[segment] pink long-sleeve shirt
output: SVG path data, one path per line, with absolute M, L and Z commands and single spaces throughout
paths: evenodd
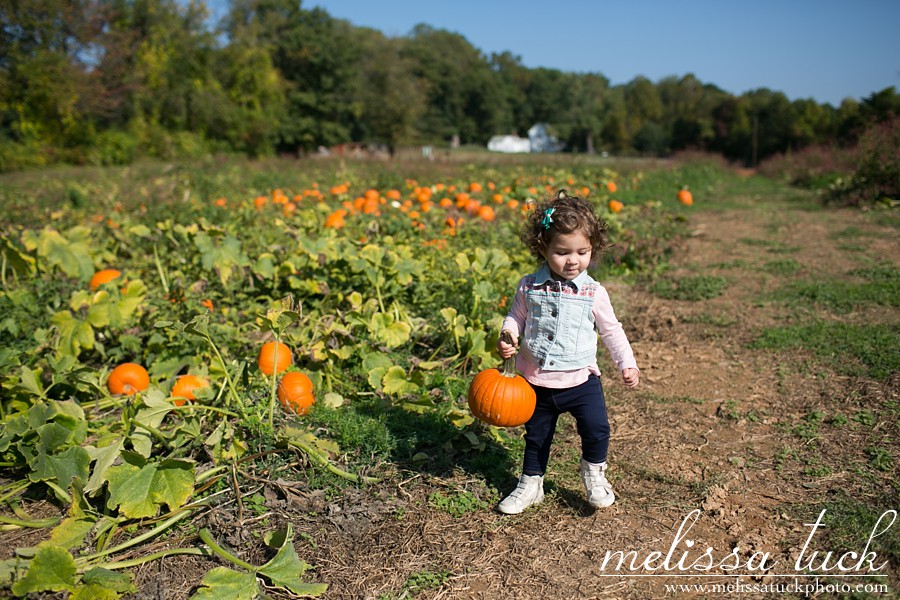
M 584 272 L 567 284 L 579 289 L 586 285 L 594 286 L 594 295 L 592 308 L 593 326 L 620 372 L 627 368 L 638 368 L 631 346 L 621 324 L 616 317 L 607 290 Z M 522 351 L 517 354 L 516 367 L 529 382 L 538 386 L 558 389 L 574 387 L 586 381 L 591 373 L 600 376 L 600 370 L 595 355 L 587 366 L 570 370 L 545 370 L 524 356 Z M 535 276 L 525 276 L 520 281 L 510 310 L 502 325 L 502 330 L 509 330 L 516 341 L 526 329 L 526 319 L 528 315 L 526 296 L 529 286 L 541 285 L 545 281 L 536 281 Z M 591 323 L 586 320 L 579 323 L 566 323 L 566 327 L 592 327 Z M 541 276 L 549 271 L 543 268 L 534 275 Z

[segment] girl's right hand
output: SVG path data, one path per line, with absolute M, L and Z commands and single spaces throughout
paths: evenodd
M 513 345 L 502 341 L 502 335 L 497 344 L 498 351 L 501 357 L 505 359 L 509 358 L 515 355 L 517 351 L 517 346 L 514 341 Z

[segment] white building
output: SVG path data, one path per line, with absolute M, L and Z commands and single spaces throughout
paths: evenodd
M 547 125 L 543 123 L 537 123 L 528 130 L 528 139 L 513 135 L 500 135 L 491 137 L 488 142 L 487 147 L 489 151 L 509 153 L 546 152 L 556 152 L 562 149 L 562 145 L 555 136 L 550 135 Z
M 487 145 L 489 151 L 509 153 L 526 153 L 531 152 L 531 141 L 527 138 L 522 138 L 518 136 L 510 135 L 498 135 L 490 138 Z

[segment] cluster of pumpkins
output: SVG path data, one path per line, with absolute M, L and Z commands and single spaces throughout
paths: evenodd
M 304 414 L 315 401 L 312 382 L 308 376 L 298 370 L 284 373 L 278 383 L 277 396 L 285 410 L 298 414 Z M 149 386 L 150 380 L 147 370 L 139 364 L 127 362 L 115 367 L 108 377 L 107 384 L 110 393 L 118 395 L 133 395 L 144 390 Z M 274 341 L 262 344 L 257 361 L 259 369 L 266 375 L 278 374 L 286 371 L 293 361 L 292 353 L 289 347 L 283 343 Z M 208 387 L 209 383 L 205 378 L 191 374 L 178 376 L 169 393 L 175 406 L 182 406 L 187 402 L 196 400 L 195 391 L 200 388 Z
M 470 410 L 474 416 L 492 425 L 503 427 L 512 427 L 524 424 L 533 414 L 536 400 L 534 391 L 524 378 L 515 371 L 514 358 L 504 360 L 503 367 L 485 369 L 476 375 L 470 385 L 467 397 Z M 283 373 L 277 385 L 277 397 L 285 410 L 297 414 L 305 414 L 315 402 L 313 383 L 307 375 L 299 371 L 286 372 L 293 362 L 292 352 L 285 343 L 272 341 L 262 345 L 257 361 L 260 371 L 268 376 Z M 115 367 L 107 379 L 107 386 L 111 394 L 122 395 L 133 395 L 146 389 L 150 382 L 149 374 L 143 366 L 132 362 L 126 362 Z M 195 390 L 209 386 L 209 382 L 205 378 L 192 374 L 179 375 L 169 393 L 176 407 L 196 399 Z

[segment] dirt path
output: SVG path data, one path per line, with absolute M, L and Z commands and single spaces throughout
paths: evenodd
M 693 594 L 666 590 L 665 584 L 735 584 L 736 576 L 699 577 L 702 564 L 740 564 L 741 585 L 788 585 L 792 580 L 770 575 L 796 572 L 794 565 L 821 504 L 855 496 L 885 510 L 898 508 L 896 491 L 883 483 L 897 477 L 896 461 L 882 474 L 858 468 L 869 460 L 864 450 L 878 443 L 897 458 L 896 422 L 884 424 L 884 407 L 895 407 L 898 399 L 897 375 L 885 381 L 840 375 L 801 354 L 749 349 L 747 345 L 765 327 L 790 322 L 798 315 L 768 295 L 788 280 L 844 275 L 865 259 L 900 261 L 892 230 L 852 211 L 757 205 L 751 197 L 741 206 L 720 211 L 698 211 L 691 222 L 693 232 L 671 275 L 718 275 L 728 279 L 723 295 L 704 301 L 662 300 L 639 286 L 609 284 L 611 293 L 643 368 L 643 388 L 633 393 L 605 377 L 613 429 L 610 473 L 619 498 L 612 508 L 596 512 L 586 506 L 577 472 L 578 446 L 572 420 L 562 420 L 547 479 L 548 496 L 542 505 L 512 518 L 484 509 L 456 517 L 428 502 L 433 491 L 483 493 L 485 483 L 462 473 L 448 480 L 415 473 L 398 485 L 371 489 L 332 503 L 311 494 L 295 497 L 296 512 L 324 510 L 324 518 L 292 519 L 308 544 L 297 544 L 300 555 L 317 567 L 314 579 L 329 583 L 328 598 L 650 598 Z M 823 424 L 829 415 L 852 416 L 866 410 L 878 415 L 871 427 L 822 424 L 813 437 L 796 433 L 816 410 Z M 897 322 L 897 309 L 881 307 L 840 317 L 848 321 L 884 318 Z M 803 594 L 733 592 L 728 597 L 799 597 Z M 619 567 L 615 558 L 602 566 L 607 553 L 636 551 Z M 898 564 L 889 564 L 890 586 L 898 590 Z M 690 574 L 686 577 L 635 577 L 666 574 Z M 671 548 L 670 570 L 662 562 Z

